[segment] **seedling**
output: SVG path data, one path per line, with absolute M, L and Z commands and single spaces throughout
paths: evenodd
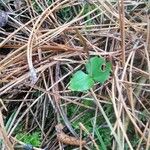
M 100 83 L 102 84 L 109 78 L 111 69 L 111 64 L 110 62 L 106 62 L 104 58 L 96 56 L 91 58 L 90 59 L 85 65 L 87 74 L 82 71 L 82 70 L 77 71 L 73 76 L 70 81 L 69 89 L 71 89 L 73 91 L 84 91 L 88 90 L 94 86 L 94 83 Z

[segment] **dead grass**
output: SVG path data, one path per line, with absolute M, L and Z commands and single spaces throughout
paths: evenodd
M 105 147 L 119 150 L 126 149 L 137 150 L 144 149 L 148 150 L 150 147 L 150 126 L 149 122 L 150 112 L 150 56 L 150 16 L 149 11 L 150 5 L 148 1 L 141 0 L 141 1 L 134 0 L 115 2 L 96 0 L 92 1 L 60 0 L 53 1 L 50 6 L 46 0 L 40 1 L 36 0 L 33 5 L 32 1 L 27 1 L 16 8 L 12 7 L 12 3 L 3 1 L 3 7 L 9 11 L 9 22 L 5 27 L 0 29 L 0 90 L 1 101 L 0 102 L 0 135 L 3 140 L 2 149 L 15 149 L 16 144 L 25 145 L 23 142 L 15 138 L 20 126 L 26 131 L 30 133 L 37 130 L 41 132 L 41 147 L 36 149 L 40 149 L 46 147 L 51 150 L 60 149 L 93 149 L 97 149 L 101 147 L 99 140 L 95 133 L 95 127 L 101 129 L 101 125 L 105 125 L 111 133 L 111 145 Z M 83 64 L 87 61 L 89 55 L 95 55 L 102 56 L 113 63 L 111 78 L 103 85 L 95 85 L 94 88 L 87 93 L 75 93 L 67 89 L 72 73 L 79 69 L 83 68 Z M 80 144 L 82 139 L 87 141 L 86 145 L 78 145 L 80 148 L 70 147 L 67 142 L 57 141 L 55 127 L 59 122 L 64 125 L 63 132 L 69 135 L 69 131 L 75 137 L 80 139 Z M 87 112 L 91 112 L 89 120 L 92 124 L 90 130 L 88 125 L 83 120 L 78 119 L 85 116 Z M 85 104 L 84 99 L 92 99 L 92 105 Z M 107 107 L 113 107 L 109 115 L 107 112 Z M 78 129 L 73 125 L 76 120 L 78 123 Z M 89 10 L 84 9 L 85 5 L 89 6 Z M 62 18 L 66 15 L 70 17 Z M 7 128 L 3 127 L 8 124 Z M 133 138 L 138 137 L 138 140 Z

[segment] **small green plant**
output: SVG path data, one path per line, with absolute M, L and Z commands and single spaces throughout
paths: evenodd
M 102 127 L 100 128 L 96 127 L 95 130 L 95 134 L 97 138 L 97 144 L 99 145 L 99 149 L 102 150 L 112 149 L 111 148 L 111 144 L 113 137 L 111 134 L 111 132 L 109 128 L 105 127 L 104 128 Z
M 34 132 L 31 134 L 29 134 L 25 132 L 23 133 L 18 133 L 16 136 L 17 139 L 27 144 L 29 144 L 36 147 L 39 147 L 41 143 L 40 136 L 40 132 Z
M 85 15 L 96 8 L 95 5 L 89 4 L 90 3 L 85 3 L 84 6 L 83 15 Z M 86 21 L 85 25 L 92 25 L 94 23 L 92 19 L 91 21 L 91 17 L 93 16 L 89 15 L 85 17 L 84 16 L 84 21 Z
M 106 62 L 104 58 L 96 56 L 91 58 L 90 59 L 85 65 L 87 74 L 80 70 L 75 73 L 71 79 L 69 89 L 71 89 L 73 91 L 84 91 L 88 90 L 93 87 L 94 83 L 97 82 L 102 84 L 109 78 L 111 69 L 111 64 L 110 62 Z

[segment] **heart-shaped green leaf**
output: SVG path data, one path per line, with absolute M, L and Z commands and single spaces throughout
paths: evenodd
M 94 81 L 90 76 L 86 74 L 82 71 L 80 70 L 81 71 L 77 71 L 73 76 L 70 82 L 69 90 L 70 89 L 73 91 L 84 91 L 88 90 L 94 85 Z
M 98 82 L 103 83 L 109 78 L 111 69 L 111 64 L 110 62 L 106 63 L 104 59 L 104 58 L 99 57 L 95 56 L 95 57 L 90 58 L 89 62 L 86 64 L 86 70 L 87 72 L 92 78 L 93 79 Z

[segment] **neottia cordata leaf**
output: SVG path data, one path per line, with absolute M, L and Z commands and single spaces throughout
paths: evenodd
M 73 76 L 70 82 L 69 90 L 70 89 L 73 91 L 84 91 L 89 90 L 92 86 L 93 88 L 94 83 L 93 79 L 87 74 L 86 75 L 83 71 L 79 70 L 81 71 L 77 71 Z
M 105 58 L 103 58 L 96 56 L 94 57 L 92 57 L 86 65 L 86 70 L 88 74 L 93 78 L 91 79 L 95 79 L 93 80 L 97 82 L 103 83 L 109 78 L 111 69 L 111 64 L 110 62 L 106 63 L 104 59 Z

